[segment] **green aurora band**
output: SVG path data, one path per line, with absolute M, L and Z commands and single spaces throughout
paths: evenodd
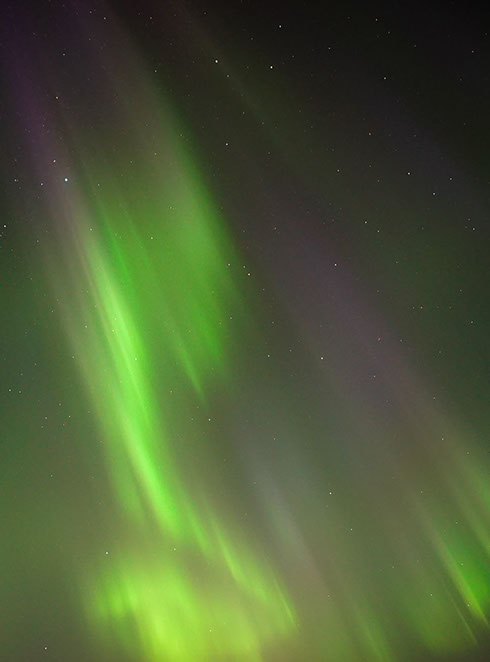
M 161 119 L 169 134 L 155 142 L 169 160 L 155 181 L 158 194 L 137 203 L 122 191 L 106 192 L 98 208 L 82 213 L 83 199 L 67 212 L 73 223 L 73 245 L 67 249 L 69 260 L 62 273 L 53 273 L 53 282 L 64 284 L 58 294 L 67 331 L 99 423 L 114 493 L 122 515 L 128 519 L 125 535 L 138 540 L 138 549 L 121 547 L 80 583 L 87 614 L 102 636 L 115 637 L 139 658 L 148 660 L 259 659 L 262 645 L 290 632 L 294 626 L 293 610 L 270 567 L 248 549 L 238 531 L 232 536 L 202 492 L 198 502 L 189 493 L 174 461 L 166 414 L 166 408 L 185 409 L 193 397 L 204 404 L 209 383 L 230 380 L 225 364 L 232 339 L 223 323 L 230 306 L 241 309 L 244 304 L 228 265 L 239 260 L 220 218 L 199 181 L 192 160 L 169 143 L 170 114 Z M 181 402 L 159 402 L 156 391 L 172 394 L 176 381 L 188 385 Z M 64 202 L 70 208 L 76 198 L 73 189 Z

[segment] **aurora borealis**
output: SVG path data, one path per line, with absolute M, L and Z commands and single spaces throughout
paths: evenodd
M 485 660 L 490 658 L 490 531 L 488 238 L 490 201 L 487 144 L 490 101 L 487 19 L 455 3 L 443 9 L 336 3 L 316 8 L 284 3 L 106 2 L 42 0 L 6 4 L 2 25 L 3 206 L 0 245 L 2 308 L 2 500 L 0 659 L 10 662 L 433 662 Z

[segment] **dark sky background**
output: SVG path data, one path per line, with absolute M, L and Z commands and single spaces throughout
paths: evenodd
M 223 2 L 68 2 L 40 0 L 5 3 L 0 36 L 1 120 L 0 334 L 1 545 L 0 660 L 8 662 L 305 662 L 467 662 L 490 659 L 490 524 L 489 393 L 490 99 L 489 14 L 468 4 Z

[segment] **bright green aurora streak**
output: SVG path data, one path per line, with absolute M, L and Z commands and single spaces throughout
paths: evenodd
M 218 213 L 200 184 L 192 160 L 175 149 L 159 178 L 157 195 L 131 209 L 122 190 L 106 195 L 94 213 L 80 214 L 80 200 L 70 212 L 74 219 L 73 245 L 69 251 L 71 278 L 58 274 L 54 281 L 64 283 L 59 292 L 66 328 L 100 424 L 105 453 L 117 502 L 128 521 L 126 535 L 139 541 L 137 550 L 121 546 L 89 577 L 84 577 L 81 586 L 89 618 L 109 640 L 113 633 L 137 655 L 149 660 L 259 659 L 263 644 L 291 631 L 294 624 L 292 608 L 272 571 L 236 534 L 232 537 L 203 495 L 200 504 L 188 492 L 174 462 L 171 439 L 167 430 L 166 409 L 172 406 L 184 410 L 193 397 L 206 404 L 206 385 L 215 380 L 227 380 L 226 359 L 231 340 L 223 323 L 231 302 L 235 308 L 244 305 L 228 265 L 238 259 Z M 158 401 L 155 389 L 171 394 L 177 382 L 187 384 L 188 396 Z M 73 205 L 73 191 L 64 203 Z M 167 136 L 165 151 L 170 152 Z

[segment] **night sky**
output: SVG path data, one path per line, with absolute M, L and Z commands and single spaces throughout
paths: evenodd
M 462 2 L 433 3 L 259 2 L 20 0 L 3 5 L 0 34 L 1 77 L 0 364 L 0 662 L 466 662 L 490 659 L 490 488 L 489 423 L 490 81 L 489 16 Z

